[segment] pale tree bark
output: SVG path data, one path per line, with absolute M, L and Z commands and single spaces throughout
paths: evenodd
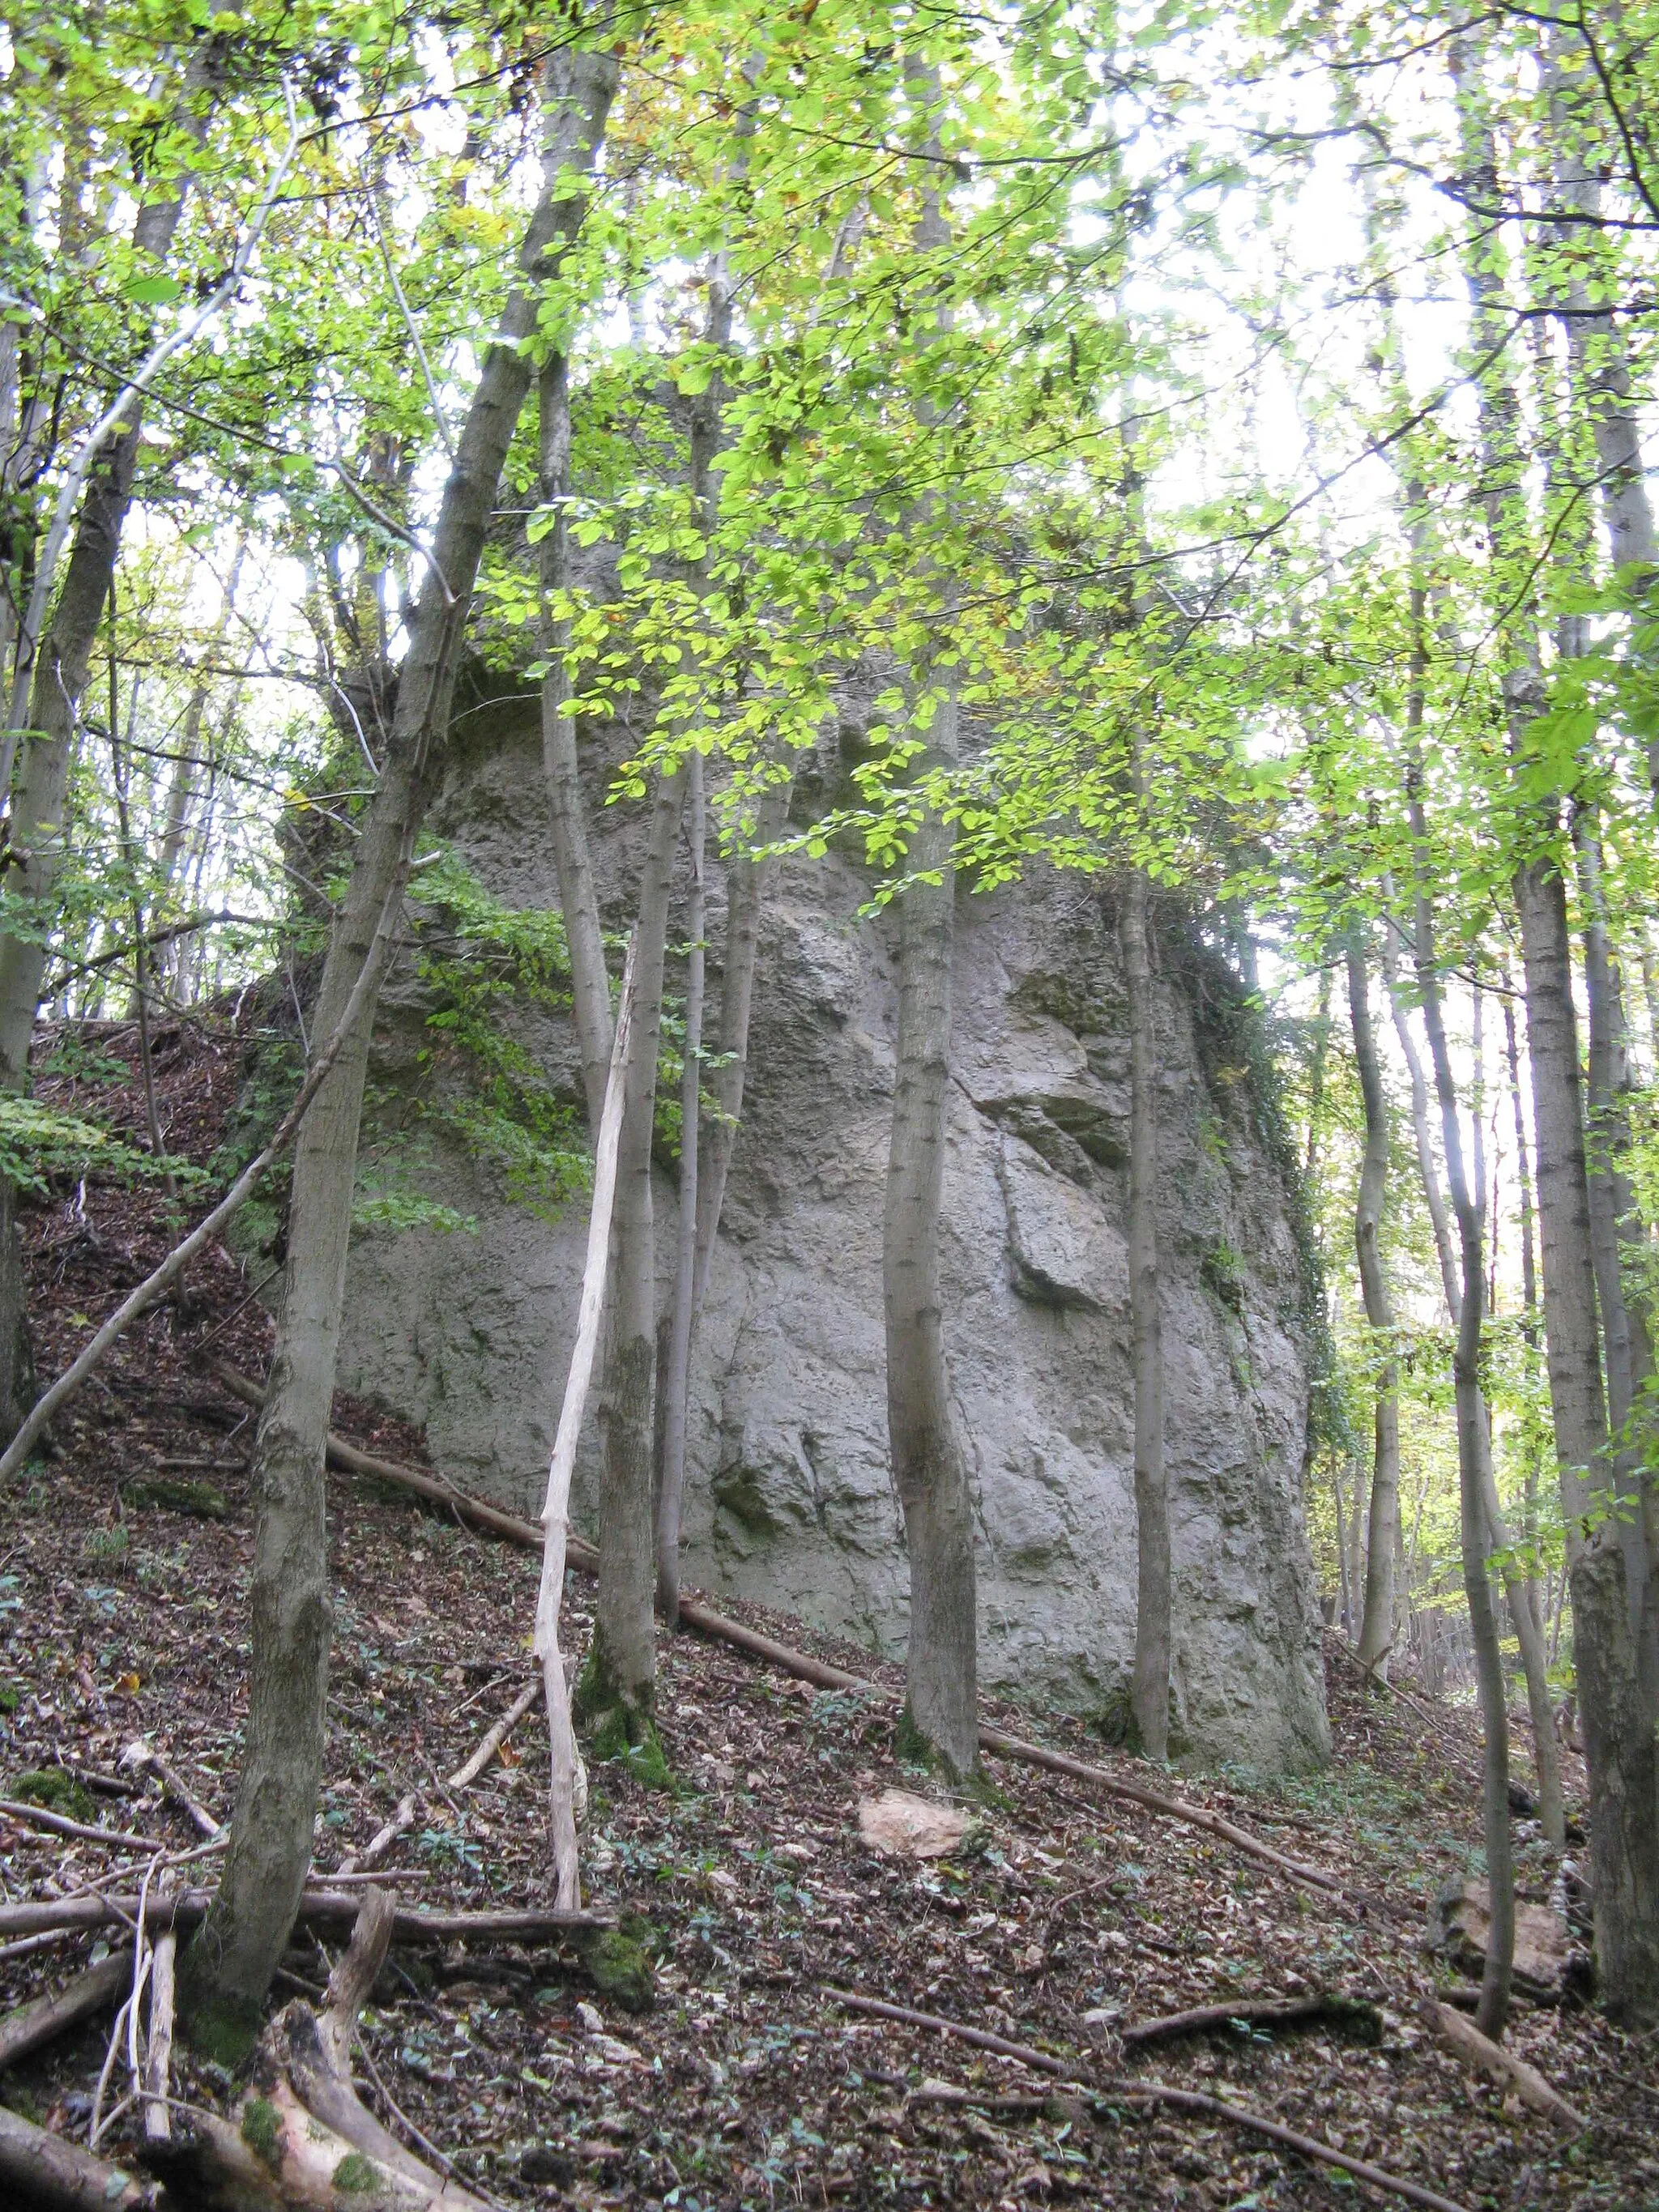
M 1615 2015 L 1659 2019 L 1659 1751 L 1622 1546 L 1603 1393 L 1565 887 L 1558 858 L 1559 801 L 1543 805 L 1528 790 L 1518 827 L 1528 843 L 1516 871 L 1515 894 L 1522 934 L 1532 1085 L 1547 1363 L 1564 1513 L 1568 1524 L 1576 1662 L 1589 1781 L 1597 1961 L 1606 2002 Z M 1547 702 L 1530 585 L 1531 567 L 1517 401 L 1501 361 L 1511 323 L 1494 237 L 1483 234 L 1468 245 L 1465 269 L 1476 349 L 1490 364 L 1477 378 L 1488 538 L 1510 609 L 1501 628 L 1504 706 L 1517 782 L 1533 762 L 1531 728 Z M 1449 48 L 1457 93 L 1465 175 L 1485 198 L 1498 188 L 1496 157 L 1476 58 L 1462 39 Z
M 952 830 L 934 815 L 926 815 L 912 832 L 907 857 L 910 878 L 900 896 L 899 996 L 894 1100 L 884 1220 L 884 1297 L 890 1449 L 904 1522 L 910 1577 L 907 1720 L 918 1749 L 955 1777 L 967 1776 L 977 1767 L 976 1596 L 971 1505 L 963 1453 L 952 1421 L 944 1342 L 940 1275 L 940 1225 L 950 1057 L 955 893 Z M 919 769 L 953 767 L 958 756 L 959 708 L 954 668 L 928 671 L 935 703 Z M 929 168 L 914 242 L 921 253 L 938 254 L 951 244 L 951 232 Z M 907 64 L 907 80 L 927 118 L 929 155 L 938 155 L 939 84 L 933 70 L 919 61 Z
M 1162 1762 L 1168 1756 L 1172 1644 L 1170 1544 L 1164 1450 L 1164 1389 L 1157 1214 L 1158 1191 L 1158 1055 L 1148 909 L 1150 885 L 1144 868 L 1131 868 L 1123 886 L 1120 933 L 1128 1005 L 1131 1050 L 1128 1245 L 1134 1412 L 1134 1490 L 1137 1529 L 1137 1608 L 1130 1704 L 1141 1748 L 1147 1758 Z
M 1521 1089 L 1518 1039 L 1513 994 L 1507 969 L 1504 971 L 1502 1000 L 1506 1066 L 1516 1147 L 1522 1287 L 1522 1325 L 1530 1376 L 1540 1357 L 1535 1235 L 1530 1144 Z M 1540 1504 L 1538 1454 L 1528 1446 L 1524 1478 L 1525 1537 L 1531 1554 L 1527 1583 L 1528 1600 L 1534 1623 L 1542 1631 L 1545 1617 L 1537 1562 Z
M 656 1503 L 656 1565 L 658 1602 L 668 1625 L 678 1626 L 680 1589 L 679 1548 L 685 1474 L 690 1352 L 695 1326 L 702 1046 L 706 972 L 704 872 L 706 852 L 704 767 L 702 754 L 694 752 L 688 760 L 686 813 L 691 880 L 687 902 L 687 972 L 681 1096 L 681 1136 L 675 1273 L 661 1389 L 661 1474 Z
M 579 1779 L 581 1774 L 558 1630 L 564 1584 L 570 1488 L 605 1299 L 612 1211 L 629 1066 L 635 969 L 631 951 L 624 973 L 611 1066 L 597 1135 L 593 1186 L 577 1328 L 551 1460 L 543 1514 L 544 1549 L 536 1614 L 534 1649 L 541 1665 L 550 1736 L 550 1815 L 558 1910 L 577 1911 L 581 1904 L 577 1838 Z
M 270 1979 L 291 1929 L 308 1863 L 323 1753 L 331 1614 L 325 1540 L 324 1448 L 333 1390 L 362 1097 L 374 1018 L 369 1000 L 302 1129 L 295 1157 L 283 1302 L 252 1470 L 256 1504 L 249 1712 L 230 1848 L 216 1900 L 184 1963 L 180 1993 L 188 2031 L 209 2049 L 232 2055 L 250 2046 Z M 434 755 L 444 738 L 467 608 L 505 458 L 532 374 L 527 344 L 536 328 L 538 292 L 577 234 L 586 200 L 565 173 L 599 137 L 615 71 L 568 47 L 552 58 L 543 188 L 519 257 L 519 273 L 483 365 L 443 496 L 425 584 L 414 614 L 379 786 L 362 823 L 349 887 L 332 934 L 313 1018 L 314 1036 L 332 1033 L 368 957 L 381 911 L 407 861 L 434 781 Z
M 1365 1143 L 1356 1210 L 1355 1238 L 1361 1287 L 1376 1367 L 1374 1417 L 1374 1452 L 1364 1609 L 1358 1644 L 1359 1658 L 1365 1666 L 1383 1671 L 1396 1636 L 1395 1560 L 1400 1535 L 1398 1369 L 1395 1349 L 1395 1317 L 1380 1236 L 1390 1148 L 1390 1119 L 1372 1027 L 1364 930 L 1357 923 L 1349 934 L 1346 958 L 1350 1017 L 1364 1114 Z

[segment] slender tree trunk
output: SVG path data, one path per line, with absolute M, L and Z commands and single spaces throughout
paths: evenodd
M 1162 1762 L 1168 1755 L 1172 1645 L 1170 1547 L 1164 1453 L 1162 1347 L 1157 1214 L 1158 1191 L 1156 1018 L 1150 951 L 1147 877 L 1139 867 L 1130 870 L 1123 888 L 1121 933 L 1131 1036 L 1131 1093 L 1128 1252 L 1134 1400 L 1134 1490 L 1137 1524 L 1137 1614 L 1130 1702 L 1141 1748 L 1147 1758 Z
M 1513 997 L 1508 971 L 1504 970 L 1503 1001 L 1506 1061 L 1515 1138 L 1522 1249 L 1522 1322 L 1529 1381 L 1535 1370 L 1540 1355 L 1534 1219 L 1529 1140 L 1520 1084 L 1518 1041 Z M 1538 1577 L 1539 1516 L 1539 1455 L 1528 1439 L 1525 1472 L 1525 1540 L 1528 1548 L 1528 1596 L 1534 1617 L 1541 1630 L 1546 1616 Z
M 1626 1577 L 1644 1672 L 1647 1707 L 1659 1717 L 1659 1601 L 1655 1570 L 1659 1562 L 1659 1497 L 1647 1468 L 1652 1440 L 1654 1358 L 1648 1306 L 1643 1292 L 1646 1237 L 1631 1180 L 1630 1079 L 1621 980 L 1607 927 L 1600 839 L 1592 813 L 1580 805 L 1574 809 L 1573 830 L 1583 923 L 1583 970 L 1589 1016 L 1587 1169 L 1591 1237 Z
M 694 751 L 688 763 L 686 798 L 691 880 L 687 911 L 687 976 L 681 1109 L 681 1144 L 675 1277 L 663 1383 L 661 1485 L 657 1504 L 656 1559 L 658 1600 L 665 1621 L 678 1626 L 680 1589 L 679 1547 L 685 1474 L 690 1353 L 696 1313 L 696 1295 L 703 1015 L 705 987 L 705 816 L 703 760 Z
M 971 1504 L 963 1457 L 952 1421 L 944 1345 L 940 1275 L 940 1218 L 947 1117 L 955 906 L 954 836 L 949 825 L 931 814 L 913 831 L 908 856 L 912 878 L 900 896 L 899 997 L 894 1099 L 884 1222 L 884 1295 L 890 1449 L 905 1527 L 910 1577 L 907 1723 L 921 1750 L 955 1777 L 977 1770 L 976 1595 Z M 936 702 L 920 768 L 951 767 L 957 759 L 959 708 L 954 665 L 927 671 Z M 923 253 L 937 253 L 951 243 L 951 232 L 929 168 L 914 241 Z M 907 68 L 907 80 L 928 119 L 928 153 L 937 157 L 938 79 L 919 59 Z
M 1467 1180 L 1455 1089 L 1443 1023 L 1427 901 L 1420 893 L 1418 899 L 1417 972 L 1443 1123 L 1443 1146 L 1461 1248 L 1461 1304 L 1454 1358 L 1462 1561 L 1484 1741 L 1483 1820 L 1491 1901 L 1491 1921 L 1477 2020 L 1485 2034 L 1501 2039 L 1510 2003 L 1514 1933 L 1514 1876 L 1508 1801 L 1509 1771 L 1507 1698 L 1486 1544 L 1490 1469 L 1488 1417 L 1479 1380 L 1484 1301 L 1483 1231 L 1479 1203 Z M 1420 807 L 1413 796 L 1413 836 L 1425 847 Z
M 1533 726 L 1545 706 L 1516 396 L 1500 359 L 1511 325 L 1496 239 L 1484 231 L 1466 249 L 1474 346 L 1490 364 L 1477 378 L 1488 538 L 1508 610 L 1502 624 L 1503 693 L 1524 844 L 1514 884 L 1523 951 L 1548 1372 L 1572 1586 L 1575 1654 L 1590 1796 L 1597 1963 L 1608 2008 L 1623 2018 L 1659 2019 L 1659 1749 L 1622 1546 L 1603 1393 L 1565 887 L 1559 862 L 1559 802 L 1538 798 Z M 1462 37 L 1449 47 L 1457 94 L 1465 178 L 1486 197 L 1500 188 L 1492 131 L 1475 58 Z
M 611 1264 L 612 1298 L 601 1418 L 603 1451 L 599 1527 L 600 1565 L 593 1644 L 580 1700 L 584 1717 L 599 1722 L 602 1736 L 618 1725 L 630 1744 L 645 1740 L 654 1703 L 653 1397 L 656 1364 L 656 1298 L 652 1157 L 669 894 L 688 778 L 684 769 L 658 781 L 641 891 L 636 933 L 634 1023 L 618 1157 Z
M 181 1995 L 189 2032 L 212 2053 L 235 2057 L 252 2043 L 265 1993 L 289 1933 L 308 1864 L 323 1751 L 331 1615 L 325 1543 L 324 1445 L 333 1389 L 362 1095 L 374 1019 L 372 996 L 303 1127 L 295 1154 L 283 1305 L 257 1443 L 250 1705 L 230 1848 L 216 1900 L 185 1960 Z M 441 504 L 426 583 L 416 609 L 379 786 L 363 823 L 346 897 L 334 929 L 313 1018 L 313 1036 L 328 1037 L 342 1017 L 368 957 L 380 915 L 407 865 L 433 780 L 433 756 L 445 734 L 466 612 L 504 461 L 532 374 L 525 345 L 536 326 L 538 292 L 578 231 L 586 200 L 560 179 L 592 155 L 615 80 L 615 64 L 566 47 L 553 57 L 544 186 L 520 257 L 520 278 L 501 310 L 501 337 L 487 351 Z
M 1394 1346 L 1395 1317 L 1379 1237 L 1386 1188 L 1391 1131 L 1371 1022 L 1364 938 L 1358 926 L 1350 933 L 1346 958 L 1351 1021 L 1364 1111 L 1365 1146 L 1356 1210 L 1355 1236 L 1361 1286 L 1377 1366 L 1375 1389 L 1374 1450 L 1364 1612 L 1358 1650 L 1364 1665 L 1383 1670 L 1395 1637 L 1395 1566 L 1400 1532 L 1398 1370 Z
M 576 732 L 565 660 L 570 626 L 559 605 L 571 586 L 567 503 L 570 494 L 570 427 L 568 354 L 562 346 L 549 352 L 538 379 L 541 501 L 552 510 L 551 525 L 540 542 L 540 580 L 547 609 L 543 648 L 548 668 L 541 686 L 544 759 L 560 900 L 570 957 L 573 1011 L 590 1125 L 598 1133 L 612 1042 L 612 1016 L 602 931 L 580 782 Z

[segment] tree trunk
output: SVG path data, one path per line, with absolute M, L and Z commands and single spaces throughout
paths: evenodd
M 1545 705 L 1536 609 L 1529 596 L 1510 605 L 1501 626 L 1504 702 L 1523 844 L 1514 883 L 1522 945 L 1532 1083 L 1547 1365 L 1572 1587 L 1574 1639 L 1590 1796 L 1597 1964 L 1609 2009 L 1626 2018 L 1659 2018 L 1659 1752 L 1626 1576 L 1602 1389 L 1565 887 L 1556 857 L 1559 801 L 1540 798 L 1532 726 Z M 1516 398 L 1501 361 L 1512 324 L 1492 237 L 1483 228 L 1466 249 L 1475 348 L 1489 364 L 1477 378 L 1487 532 L 1493 555 L 1518 575 L 1533 574 Z M 1468 46 L 1461 38 L 1449 48 L 1457 93 L 1465 177 L 1486 198 L 1499 187 L 1492 129 Z
M 669 1323 L 661 1415 L 661 1484 L 657 1503 L 657 1590 L 661 1611 L 669 1626 L 678 1626 L 679 1547 L 685 1473 L 690 1352 L 696 1320 L 697 1213 L 705 969 L 705 825 L 703 759 L 694 751 L 687 764 L 688 839 L 690 854 L 691 882 L 687 910 L 687 977 L 681 1106 L 681 1141 L 675 1279 Z
M 265 1993 L 294 1921 L 308 1862 L 322 1759 L 331 1618 L 325 1529 L 324 1449 L 333 1388 L 362 1097 L 374 1018 L 372 997 L 302 1127 L 295 1155 L 283 1297 L 254 1461 L 255 1522 L 249 1712 L 230 1849 L 216 1901 L 183 1965 L 180 2005 L 188 2032 L 211 2053 L 234 2058 L 252 2046 Z M 501 338 L 487 351 L 442 501 L 428 576 L 414 615 L 379 787 L 363 822 L 346 898 L 332 933 L 313 1020 L 313 1036 L 329 1036 L 345 1009 L 389 895 L 406 866 L 433 781 L 433 754 L 443 739 L 469 601 L 504 461 L 532 373 L 524 345 L 536 327 L 538 290 L 578 231 L 586 200 L 560 180 L 596 144 L 616 78 L 615 64 L 568 47 L 554 54 L 544 187 L 519 258 L 521 277 L 501 310 Z
M 1130 871 L 1124 886 L 1120 929 L 1132 1036 L 1128 1249 L 1134 1398 L 1134 1488 L 1137 1528 L 1137 1613 L 1130 1706 L 1144 1754 L 1161 1763 L 1168 1757 L 1172 1632 L 1170 1547 L 1164 1455 L 1162 1348 L 1157 1218 L 1158 1188 L 1156 1019 L 1150 952 L 1147 877 L 1139 866 Z
M 1601 1328 L 1615 1483 L 1621 1503 L 1620 1529 L 1649 1711 L 1659 1717 L 1659 1605 L 1655 1577 L 1659 1552 L 1659 1497 L 1645 1470 L 1652 1438 L 1654 1358 L 1644 1284 L 1646 1237 L 1631 1181 L 1630 1079 L 1621 981 L 1607 928 L 1600 840 L 1592 812 L 1582 805 L 1574 807 L 1573 827 L 1583 922 L 1583 971 L 1589 1016 L 1587 1172 L 1592 1251 Z
M 907 856 L 911 878 L 899 896 L 898 1009 L 894 1097 L 884 1217 L 884 1301 L 890 1452 L 905 1527 L 910 1584 L 905 1727 L 915 1749 L 956 1778 L 977 1770 L 976 1595 L 971 1504 L 963 1457 L 952 1422 L 943 1334 L 940 1273 L 940 1223 L 949 1079 L 955 901 L 954 836 L 949 825 L 930 814 L 912 831 Z M 957 681 L 953 664 L 930 670 L 936 704 L 917 769 L 954 766 L 959 751 Z M 951 238 L 930 167 L 922 186 L 914 243 L 925 254 L 947 247 Z M 937 160 L 939 83 L 933 69 L 919 57 L 906 64 L 906 81 L 927 122 L 927 153 Z M 940 580 L 946 611 L 952 599 L 948 580 Z
M 1395 1318 L 1380 1243 L 1380 1224 L 1386 1189 L 1391 1131 L 1371 1022 L 1364 939 L 1358 925 L 1350 934 L 1346 957 L 1350 1013 L 1365 1120 L 1365 1146 L 1356 1210 L 1355 1236 L 1361 1286 L 1377 1370 L 1375 1389 L 1375 1438 L 1364 1611 L 1358 1645 L 1360 1660 L 1365 1666 L 1383 1670 L 1395 1637 L 1395 1565 L 1400 1535 L 1398 1372 L 1394 1345 Z
M 617 1167 L 611 1266 L 612 1296 L 602 1408 L 603 1453 L 599 1525 L 599 1583 L 592 1654 L 580 1701 L 584 1717 L 599 1722 L 602 1737 L 619 1727 L 629 1744 L 645 1741 L 654 1703 L 653 1390 L 656 1363 L 656 1301 L 652 1159 L 669 895 L 688 776 L 684 769 L 658 781 L 639 900 L 632 1036 Z
M 1479 1208 L 1466 1176 L 1456 1096 L 1442 1013 L 1426 898 L 1418 900 L 1418 976 L 1440 1107 L 1449 1186 L 1459 1230 L 1462 1303 L 1454 1358 L 1463 1578 L 1469 1613 L 1484 1742 L 1483 1818 L 1492 1916 L 1476 2021 L 1483 2033 L 1496 2040 L 1502 2037 L 1510 2002 L 1514 1932 L 1514 1876 L 1508 1798 L 1509 1769 L 1507 1698 L 1486 1551 L 1487 1414 L 1479 1380 L 1484 1301 L 1483 1232 Z M 1413 799 L 1413 832 L 1422 847 L 1420 813 Z
M 1659 1763 L 1626 1576 L 1604 1407 L 1565 884 L 1556 867 L 1540 860 L 1522 869 L 1516 885 L 1524 953 L 1547 1369 L 1568 1541 L 1575 1660 L 1591 1798 L 1591 1850 L 1597 1962 L 1606 2002 L 1619 2017 L 1659 2018 Z

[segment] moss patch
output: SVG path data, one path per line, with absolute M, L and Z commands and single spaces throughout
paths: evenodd
M 578 1931 L 572 1940 L 579 1958 L 597 1989 L 629 2012 L 641 2014 L 653 2010 L 657 1998 L 651 1947 L 629 1934 L 626 1923 L 614 1929 Z
M 370 2191 L 378 2186 L 380 2176 L 374 2164 L 362 2153 L 355 2150 L 349 2153 L 333 2170 L 332 2181 L 335 2188 L 343 2193 L 359 2193 Z
M 262 2025 L 262 2010 L 257 2001 L 226 1996 L 214 1987 L 210 1962 L 201 1955 L 201 1931 L 181 1958 L 179 1978 L 178 2017 L 182 2033 L 199 2057 L 231 2073 L 245 2062 L 257 2042 Z
M 572 1707 L 574 1719 L 589 1731 L 588 1751 L 592 1763 L 617 1765 L 647 1790 L 678 1791 L 678 1785 L 649 1712 L 625 1697 L 606 1661 L 601 1642 L 598 1638 L 578 1685 Z
M 975 1802 L 1006 1802 L 984 1777 L 977 1760 L 965 1771 L 959 1770 L 920 1726 L 907 1699 L 894 1727 L 893 1755 L 900 1763 L 919 1768 L 946 1783 L 955 1790 L 974 1798 Z
M 281 2119 L 276 2107 L 269 2100 L 256 2096 L 248 2100 L 243 2108 L 240 2123 L 240 2134 L 258 2158 L 274 2172 L 281 2165 Z
M 82 1783 L 62 1767 L 22 1772 L 12 1784 L 9 1794 L 15 1799 L 41 1806 L 83 1821 L 92 1822 L 98 1806 Z
M 131 1505 L 164 1508 L 191 1517 L 215 1522 L 226 1521 L 231 1508 L 222 1492 L 204 1482 L 153 1476 L 123 1486 L 122 1498 Z

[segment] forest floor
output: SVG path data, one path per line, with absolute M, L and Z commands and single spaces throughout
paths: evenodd
M 1021 2063 L 842 2008 L 829 1990 L 844 1987 L 995 2032 L 1075 2061 L 1076 2080 L 1135 2074 L 1233 2100 L 1474 2207 L 1659 2207 L 1659 2039 L 1624 2036 L 1582 2004 L 1517 2005 L 1509 2040 L 1593 2122 L 1571 2135 L 1467 2074 L 1420 2021 L 1419 2000 L 1457 1977 L 1423 1948 L 1428 1905 L 1446 1876 L 1478 1866 L 1477 1739 L 1468 1711 L 1443 1705 L 1433 1720 L 1370 1689 L 1334 1649 L 1327 1669 L 1336 1759 L 1322 1774 L 1270 1783 L 1235 1770 L 1170 1782 L 1060 1716 L 989 1708 L 996 1723 L 1217 1810 L 1371 1900 L 1356 1913 L 1194 1829 L 1002 1759 L 973 1851 L 927 1863 L 875 1855 L 860 1838 L 859 1803 L 884 1787 L 931 1788 L 896 1760 L 890 1705 L 793 1680 L 720 1644 L 665 1635 L 659 1652 L 661 1730 L 674 1786 L 651 1789 L 616 1762 L 597 1767 L 582 1858 L 590 1904 L 647 1918 L 659 1952 L 654 2010 L 622 2013 L 558 1946 L 396 1950 L 362 2022 L 365 2100 L 390 2118 L 386 2096 L 479 2187 L 503 2203 L 673 2208 L 1082 2204 L 1228 2208 L 1236 2212 L 1390 2201 L 1216 2118 L 1061 2094 Z M 204 1370 L 204 1345 L 247 1372 L 262 1372 L 269 1326 L 240 1263 L 220 1251 L 195 1267 L 188 1305 L 141 1325 L 58 1425 L 54 1449 L 8 1501 L 0 1579 L 0 1795 L 29 1771 L 60 1766 L 82 1781 L 81 1814 L 189 1848 L 189 1823 L 118 1765 L 128 1743 L 147 1737 L 217 1816 L 231 1811 L 248 1650 L 249 1419 Z M 407 1790 L 423 1792 L 422 1814 L 386 1863 L 399 1903 L 465 1907 L 549 1903 L 543 1723 L 532 1711 L 476 1787 L 458 1796 L 442 1785 L 526 1679 L 538 1562 L 386 1491 L 331 1476 L 336 1653 L 318 1870 L 363 1845 Z M 91 1183 L 37 1205 L 26 1219 L 39 1364 L 50 1376 L 169 1238 L 160 1194 Z M 1380 2041 L 1312 2027 L 1199 2036 L 1120 2054 L 1113 2030 L 1189 2006 L 1341 1990 L 1379 2008 Z M 170 1144 L 205 1160 L 234 1095 L 241 1040 L 191 1024 L 158 1037 L 158 1090 Z M 5 2102 L 84 2141 L 110 2023 L 102 2019 L 0 2076 Z M 0 1814 L 0 1866 L 7 1901 L 63 1894 L 146 1857 L 88 1839 L 65 1843 Z M 84 1958 L 84 1936 L 0 1960 L 0 2007 L 58 1985 Z M 783 1619 L 727 1602 L 725 1609 L 785 1642 L 890 1683 L 896 1673 Z M 419 1460 L 419 1436 L 343 1402 L 335 1425 L 383 1456 Z M 52 1084 L 55 1103 L 138 1110 L 122 1070 Z M 308 1938 L 291 1951 L 280 1996 L 326 1980 L 328 1960 Z M 226 2107 L 230 2084 L 187 2063 L 181 2096 Z M 584 1643 L 589 1589 L 571 1577 L 567 1645 Z M 1545 1898 L 1549 1870 L 1533 1844 L 1521 1851 L 1526 1893 Z M 99 1039 L 104 1055 L 131 1051 L 131 1034 Z

